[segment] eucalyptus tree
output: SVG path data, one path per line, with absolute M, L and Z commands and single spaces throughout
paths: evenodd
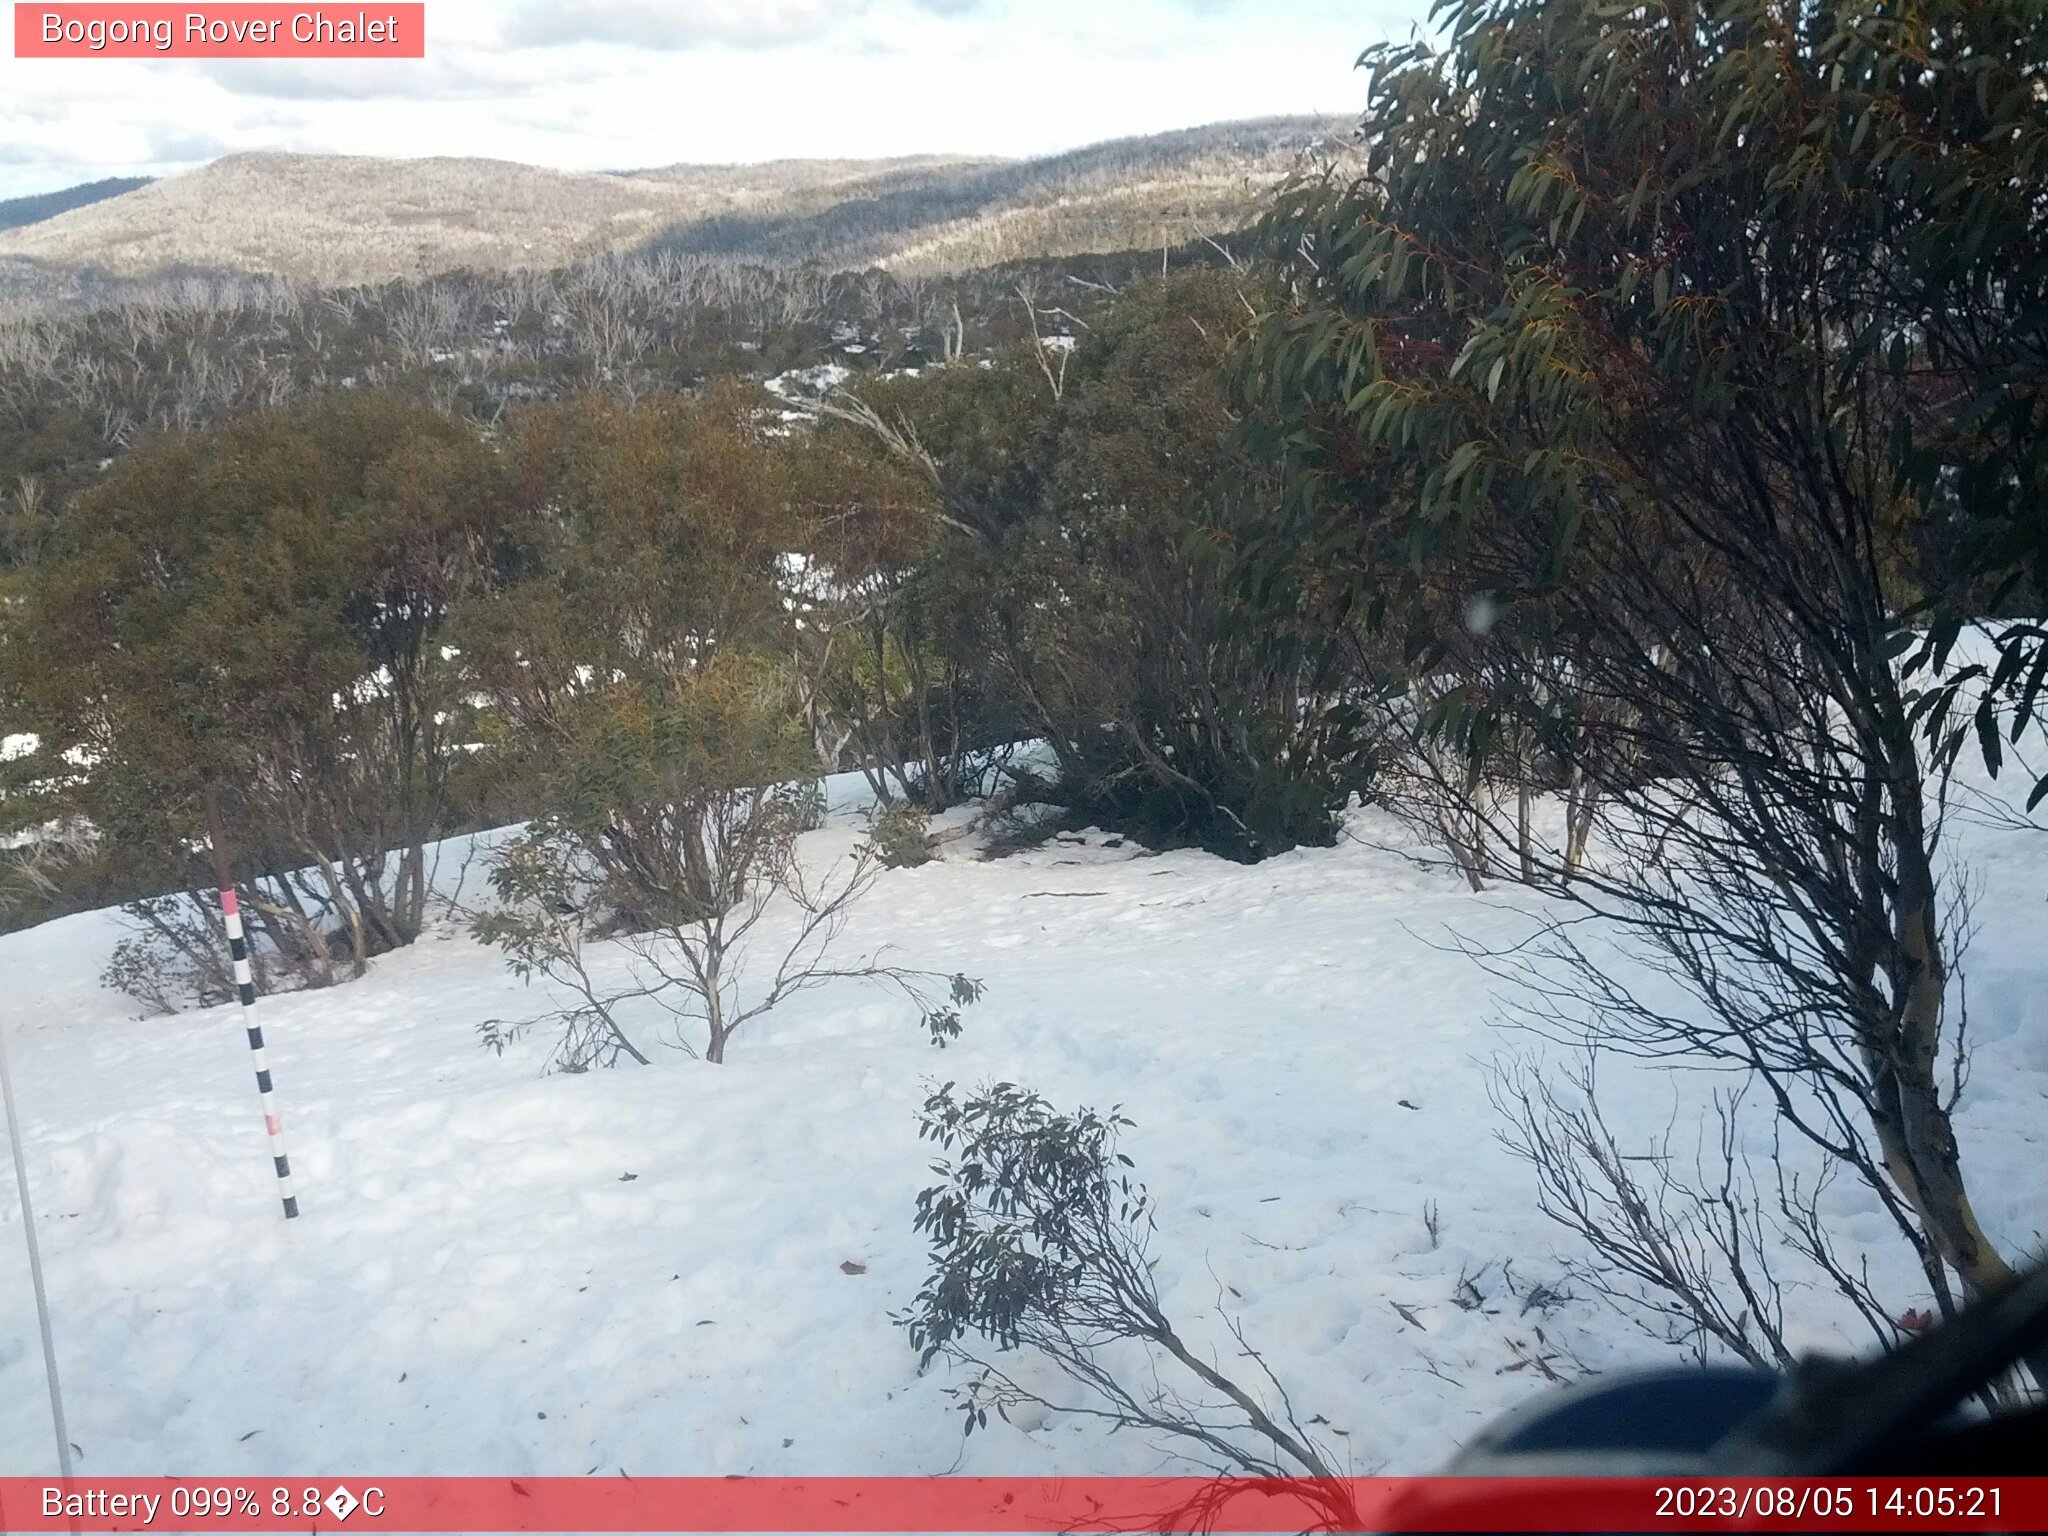
M 412 942 L 424 922 L 431 841 L 444 829 L 464 746 L 464 685 L 443 634 L 458 605 L 494 578 L 503 501 L 497 457 L 467 424 L 390 398 L 366 394 L 309 401 L 290 410 L 250 412 L 207 432 L 163 435 L 142 445 L 63 508 L 0 653 L 9 692 L 41 743 L 40 814 L 83 817 L 140 889 L 168 894 L 205 888 L 200 803 L 209 785 L 221 794 L 238 837 L 253 919 L 268 941 L 264 950 L 316 982 L 361 973 L 373 955 Z
M 1599 977 L 1581 991 L 1606 1046 L 1727 1063 L 1761 1076 L 1786 1123 L 1865 1177 L 1916 1249 L 1937 1298 L 1998 1288 L 2012 1270 L 1971 1206 L 1954 1126 L 1956 892 L 1941 874 L 1941 773 L 1919 729 L 1925 705 L 1900 666 L 1919 638 L 1906 621 L 1928 592 L 1953 595 L 1956 569 L 1935 556 L 1970 528 L 2020 533 L 2041 401 L 2044 27 L 2038 6 L 1941 0 L 1912 8 L 1757 0 L 1448 0 L 1436 39 L 1369 51 L 1363 174 L 1290 188 L 1268 226 L 1293 280 L 1248 353 L 1241 384 L 1273 451 L 1291 464 L 1291 496 L 1254 566 L 1268 587 L 1305 592 L 1408 638 L 1410 672 L 1437 680 L 1432 726 L 1482 753 L 1490 736 L 1522 732 L 1556 771 L 1599 786 L 1602 849 L 1571 889 L 1622 920 L 1703 1005 L 1678 1017 Z

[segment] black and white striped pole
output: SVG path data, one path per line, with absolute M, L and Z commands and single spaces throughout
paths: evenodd
M 245 931 L 241 919 L 217 793 L 210 785 L 205 793 L 205 812 L 223 919 L 229 941 L 233 975 L 252 1053 L 259 1093 L 285 1217 L 291 1220 L 299 1215 L 271 1074 L 267 1066 L 263 1033 L 253 1013 L 256 997 Z

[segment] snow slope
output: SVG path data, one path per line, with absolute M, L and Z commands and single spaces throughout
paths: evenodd
M 957 843 L 939 864 L 883 874 L 845 942 L 987 981 L 961 1041 L 940 1053 L 901 1004 L 850 988 L 797 998 L 713 1068 L 669 1051 L 654 1068 L 541 1078 L 534 1043 L 497 1058 L 477 1048 L 479 1020 L 531 1013 L 540 1000 L 452 926 L 385 960 L 360 984 L 261 1003 L 305 1217 L 280 1220 L 240 1023 L 232 1008 L 143 1022 L 94 979 L 120 929 L 117 915 L 89 914 L 0 940 L 0 1015 L 14 1048 L 72 1423 L 83 1472 L 244 1474 L 1137 1472 L 1174 1465 L 1160 1445 L 1061 1415 L 962 1437 L 940 1371 L 924 1377 L 890 1314 L 908 1303 L 922 1271 L 910 1213 L 930 1161 L 914 1123 L 927 1080 L 1021 1080 L 1063 1104 L 1120 1104 L 1137 1125 L 1126 1144 L 1159 1204 L 1159 1282 L 1170 1312 L 1235 1370 L 1225 1316 L 1239 1321 L 1333 1453 L 1357 1471 L 1429 1471 L 1487 1418 L 1547 1387 L 1521 1354 L 1549 1354 L 1561 1374 L 1679 1357 L 1586 1300 L 1524 1314 L 1529 1287 L 1559 1275 L 1560 1239 L 1534 1211 L 1529 1174 L 1494 1143 L 1481 1062 L 1529 1043 L 1502 1033 L 1486 975 L 1444 947 L 1451 935 L 1500 944 L 1526 933 L 1540 900 L 1512 890 L 1479 896 L 1372 843 L 1389 829 L 1361 814 L 1358 842 L 1242 868 L 1192 851 L 1154 855 L 1094 832 L 986 863 Z M 1961 1116 L 1967 1169 L 1988 1227 L 2013 1250 L 2040 1249 L 2048 1198 L 2048 955 L 2040 945 L 2048 836 L 1959 827 L 1980 890 L 1980 937 L 1966 960 L 1978 1068 Z M 17 1215 L 0 1200 L 0 1473 L 46 1472 L 53 1462 Z M 1699 1076 L 1611 1073 L 1631 1133 L 1690 1123 L 1711 1085 Z M 1837 1190 L 1841 1228 L 1875 1243 L 1873 1269 L 1903 1305 L 1920 1294 L 1866 1197 Z M 834 858 L 858 836 L 844 787 L 833 825 L 807 839 L 806 857 Z M 1793 1298 L 1801 1338 L 1841 1348 L 1824 1298 Z M 1467 1275 L 1485 1306 L 1454 1304 Z

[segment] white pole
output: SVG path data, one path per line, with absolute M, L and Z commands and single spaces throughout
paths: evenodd
M 37 1310 L 61 1475 L 68 1489 L 73 1476 L 72 1453 L 63 1408 L 51 1320 L 28 1185 L 20 1121 L 6 1049 L 6 1027 L 0 1023 L 0 1102 L 4 1102 L 34 1295 Z

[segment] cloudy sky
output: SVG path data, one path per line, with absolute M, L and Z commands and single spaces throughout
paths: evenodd
M 1127 134 L 1248 116 L 1307 111 L 1343 122 L 1361 94 L 1352 62 L 1368 43 L 1410 33 L 1426 14 L 1427 0 L 583 0 L 428 0 L 428 59 L 413 63 L 0 59 L 0 198 L 113 175 L 174 173 L 236 150 L 265 149 L 381 155 L 484 155 L 581 170 L 825 155 L 873 156 L 928 151 L 1033 154 Z

